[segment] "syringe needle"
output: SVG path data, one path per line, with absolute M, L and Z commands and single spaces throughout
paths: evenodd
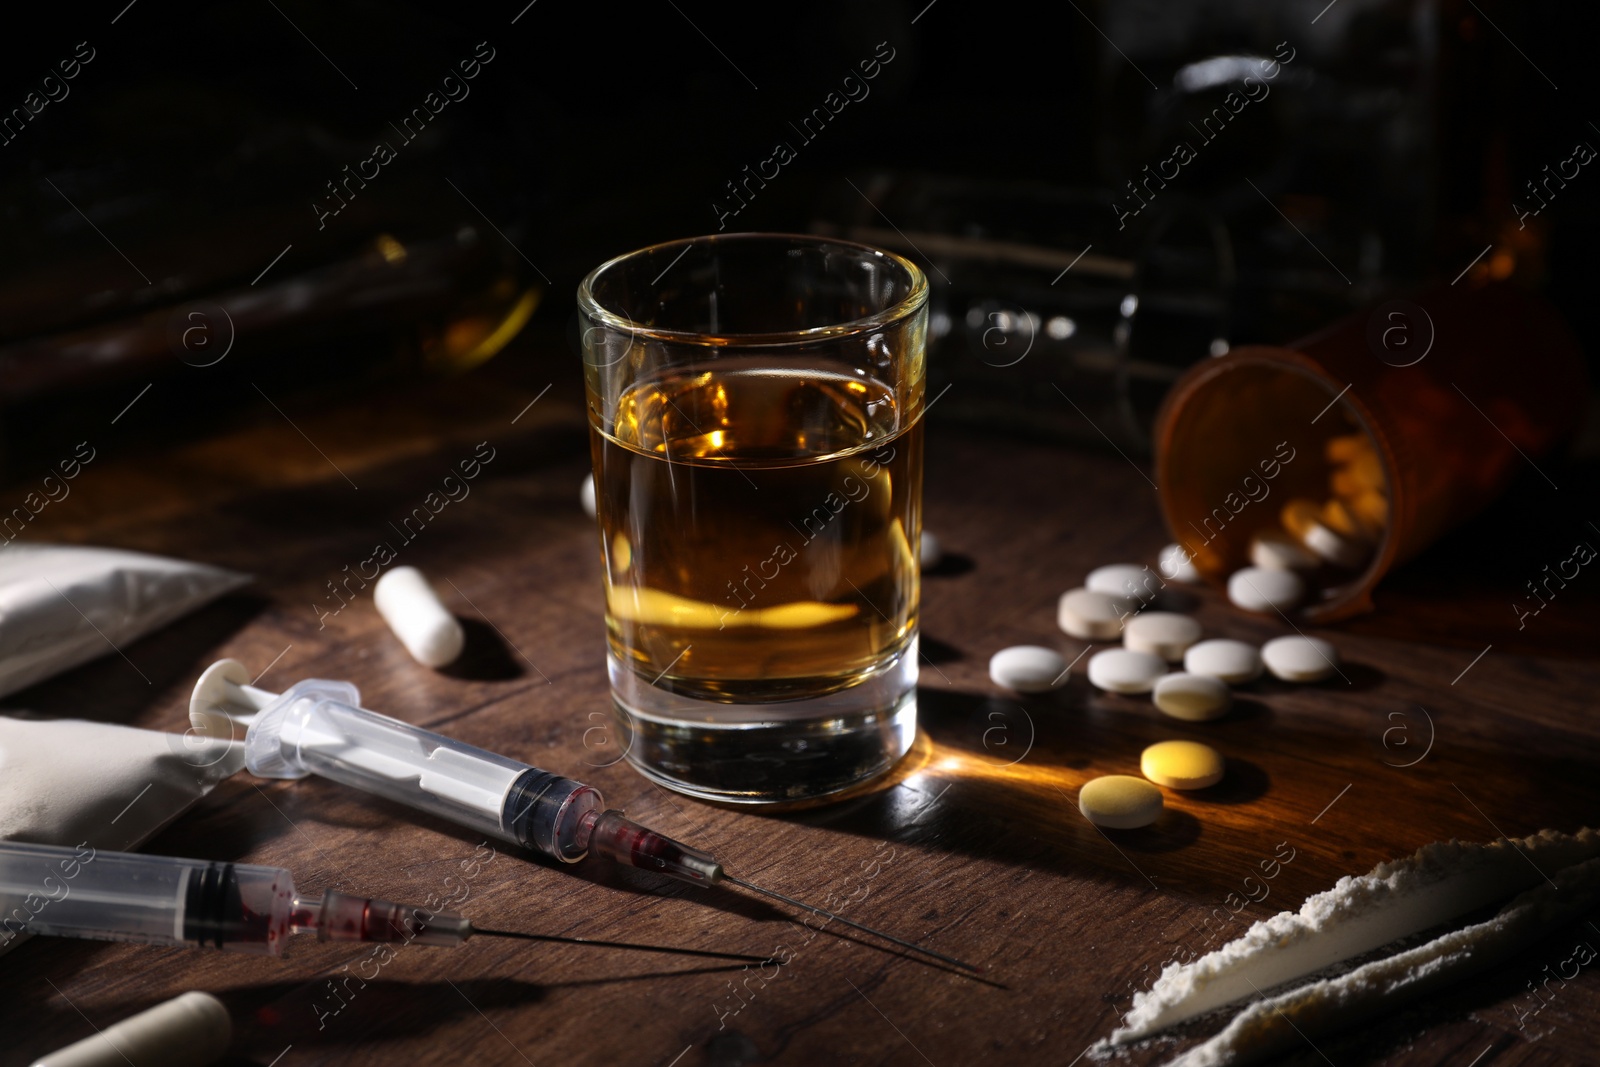
M 975 973 L 983 973 L 983 968 L 911 942 L 846 918 L 828 910 L 801 901 L 772 890 L 764 888 L 724 872 L 721 876 L 721 880 L 735 884 L 760 894 L 783 901 L 794 906 L 839 922 L 901 946 L 909 950 L 929 956 Z
M 534 941 L 577 944 L 587 946 L 683 955 L 758 963 L 768 962 L 771 958 L 758 955 L 622 942 L 575 937 L 486 929 L 473 925 L 472 933 L 479 935 L 511 938 Z

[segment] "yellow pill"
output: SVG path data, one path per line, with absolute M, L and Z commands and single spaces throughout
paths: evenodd
M 1161 792 L 1145 780 L 1127 775 L 1110 775 L 1092 779 L 1079 790 L 1079 810 L 1092 824 L 1108 828 L 1129 829 L 1147 826 L 1155 822 L 1163 810 L 1164 802 Z
M 1344 463 L 1353 461 L 1365 454 L 1375 454 L 1375 449 L 1366 435 L 1358 433 L 1329 438 L 1324 445 L 1324 454 L 1329 463 Z
M 1379 490 L 1368 490 L 1348 501 L 1350 509 L 1371 528 L 1380 529 L 1387 524 L 1389 507 L 1386 495 Z
M 1330 487 L 1337 496 L 1345 498 L 1352 498 L 1372 487 L 1350 467 L 1334 470 L 1330 479 Z
M 1376 540 L 1378 532 L 1370 527 L 1343 499 L 1332 498 L 1324 503 L 1320 516 L 1322 523 L 1340 536 L 1361 541 Z
M 1154 744 L 1145 749 L 1141 757 L 1141 770 L 1146 777 L 1157 784 L 1180 790 L 1202 789 L 1214 785 L 1223 777 L 1224 761 L 1220 753 L 1209 746 L 1196 742 L 1175 740 Z

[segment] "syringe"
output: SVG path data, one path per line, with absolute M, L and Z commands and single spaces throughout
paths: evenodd
M 244 740 L 247 769 L 260 777 L 294 779 L 316 774 L 438 816 L 502 840 L 524 846 L 566 863 L 576 863 L 591 851 L 614 861 L 705 887 L 727 882 L 833 920 L 952 965 L 978 972 L 981 968 L 730 875 L 710 854 L 683 844 L 627 819 L 620 810 L 605 810 L 603 797 L 596 788 L 360 707 L 359 691 L 351 683 L 307 678 L 279 694 L 253 687 L 246 667 L 227 658 L 211 665 L 198 680 L 190 701 L 191 720 L 208 738 L 223 742 L 233 737 L 235 722 L 249 727 Z
M 173 946 L 214 947 L 234 952 L 279 956 L 291 934 L 314 931 L 319 941 L 397 942 L 456 947 L 475 934 L 756 962 L 766 961 L 756 955 L 481 929 L 464 916 L 328 890 L 319 898 L 299 895 L 289 871 L 282 868 L 96 850 L 86 845 L 75 848 L 0 841 L 0 946 L 25 933 Z

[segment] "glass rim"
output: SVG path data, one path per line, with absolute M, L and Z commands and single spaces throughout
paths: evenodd
M 929 297 L 929 285 L 925 274 L 915 263 L 898 253 L 862 243 L 819 235 L 756 231 L 679 238 L 650 245 L 609 258 L 591 271 L 581 280 L 577 294 L 578 310 L 605 326 L 637 336 L 679 343 L 710 345 L 770 345 L 803 342 L 851 335 L 903 321 L 925 306 Z M 650 253 L 682 246 L 685 252 L 692 246 L 725 242 L 762 240 L 806 243 L 861 252 L 893 262 L 906 271 L 912 284 L 907 294 L 890 307 L 858 319 L 806 329 L 752 333 L 709 333 L 701 331 L 664 329 L 644 325 L 606 307 L 594 296 L 593 285 L 603 272 Z

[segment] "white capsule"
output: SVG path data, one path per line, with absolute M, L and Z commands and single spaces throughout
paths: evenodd
M 1232 704 L 1232 697 L 1226 683 L 1215 677 L 1184 672 L 1164 675 L 1155 682 L 1152 699 L 1157 708 L 1173 718 L 1188 721 L 1207 721 L 1218 718 L 1227 713 Z
M 1132 599 L 1079 588 L 1063 594 L 1058 603 L 1058 624 L 1064 632 L 1079 639 L 1096 641 L 1113 640 L 1121 633 L 1125 619 L 1132 615 L 1137 605 Z
M 923 571 L 937 567 L 942 559 L 942 547 L 936 536 L 924 529 L 920 534 L 918 550 L 919 566 Z
M 1263 670 L 1261 655 L 1255 647 L 1242 641 L 1230 639 L 1209 639 L 1191 646 L 1184 655 L 1183 668 L 1189 674 L 1213 677 L 1229 684 L 1243 684 L 1258 678 Z
M 1198 622 L 1188 616 L 1173 612 L 1149 611 L 1129 618 L 1123 633 L 1124 646 L 1129 650 L 1153 654 L 1169 662 L 1181 661 L 1187 649 L 1200 639 L 1201 628 Z
M 596 518 L 597 514 L 595 481 L 592 473 L 585 477 L 580 487 L 580 504 L 585 513 L 592 519 Z
M 442 603 L 422 573 L 416 567 L 402 566 L 392 569 L 379 579 L 374 589 L 374 602 L 381 616 L 415 659 L 427 667 L 438 668 L 448 665 L 460 655 L 466 639 L 461 624 Z
M 1250 558 L 1253 565 L 1261 569 L 1307 572 L 1316 570 L 1320 564 L 1319 559 L 1288 534 L 1277 530 L 1261 530 L 1252 536 L 1250 544 Z
M 1189 584 L 1197 584 L 1203 579 L 1193 563 L 1191 554 L 1177 543 L 1166 545 L 1162 550 L 1158 559 L 1158 569 L 1163 577 Z
M 1337 672 L 1339 657 L 1337 650 L 1331 643 L 1320 638 L 1298 635 L 1275 638 L 1262 647 L 1261 658 L 1270 672 L 1279 679 L 1292 682 L 1314 682 L 1323 680 Z
M 1227 588 L 1230 601 L 1243 610 L 1260 613 L 1273 613 L 1287 611 L 1297 606 L 1305 596 L 1305 584 L 1299 576 L 1290 571 L 1272 570 L 1259 567 L 1247 567 L 1234 572 L 1229 579 Z
M 1160 581 L 1147 566 L 1132 564 L 1110 564 L 1093 569 L 1086 578 L 1084 587 L 1092 591 L 1144 601 L 1151 599 L 1160 588 Z
M 224 1056 L 232 1038 L 232 1023 L 226 1007 L 210 993 L 191 991 L 127 1018 L 69 1046 L 50 1053 L 34 1062 L 34 1067 L 124 1067 L 126 1063 L 161 1064 L 165 1067 L 204 1067 Z
M 1068 662 L 1053 650 L 1038 646 L 1013 646 L 997 652 L 990 660 L 989 671 L 991 679 L 999 686 L 1021 693 L 1037 693 L 1049 691 L 1065 684 L 1068 674 Z
M 1146 693 L 1152 689 L 1157 679 L 1166 672 L 1166 663 L 1159 657 L 1148 653 L 1117 649 L 1107 649 L 1092 656 L 1088 663 L 1087 672 L 1090 683 L 1103 690 L 1129 694 Z

